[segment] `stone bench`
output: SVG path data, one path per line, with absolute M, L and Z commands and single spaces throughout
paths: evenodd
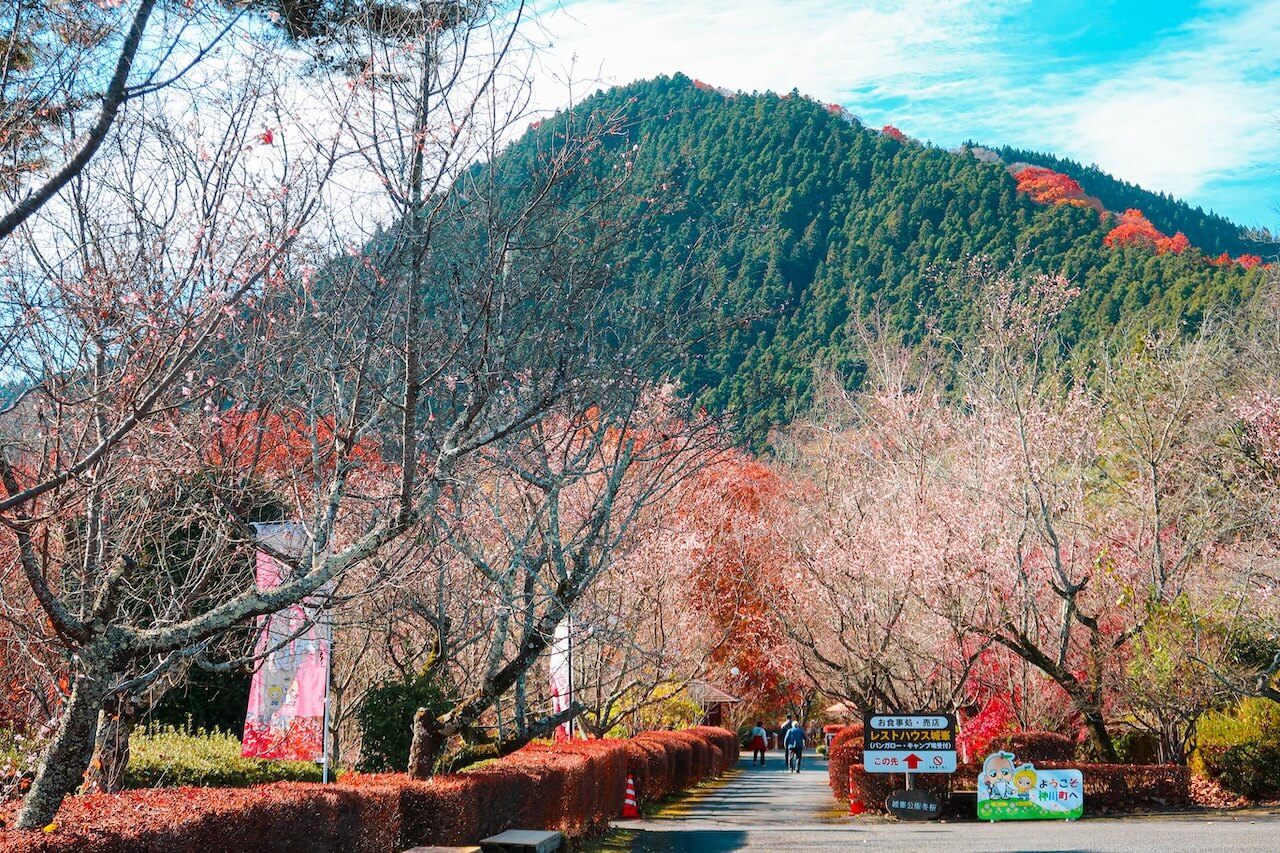
M 546 853 L 560 849 L 564 839 L 560 832 L 540 830 L 527 830 L 513 829 L 482 840 L 480 849 L 486 853 Z

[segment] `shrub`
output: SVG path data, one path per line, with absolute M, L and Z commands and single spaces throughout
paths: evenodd
M 154 724 L 134 733 L 130 739 L 130 757 L 125 776 L 125 786 L 131 788 L 172 787 L 236 788 L 282 781 L 317 782 L 321 781 L 321 768 L 313 762 L 293 761 L 269 761 L 241 758 L 241 740 L 230 734 Z
M 1037 768 L 1054 769 L 1079 769 L 1084 777 L 1086 814 L 1101 811 L 1132 811 L 1137 807 L 1152 805 L 1187 805 L 1191 803 L 1190 788 L 1190 769 L 1177 765 L 1142 765 L 1047 761 L 1036 763 Z
M 281 783 L 249 789 L 171 788 L 69 798 L 59 812 L 56 831 L 49 833 L 0 832 L 0 850 L 16 853 L 121 853 L 140 850 L 162 853 L 196 850 L 234 850 L 244 853 L 380 853 L 422 845 L 463 844 L 517 826 L 538 826 L 578 836 L 603 824 L 621 811 L 626 774 L 643 766 L 653 789 L 674 790 L 668 769 L 697 780 L 722 771 L 737 759 L 736 735 L 724 729 L 699 728 L 678 732 L 653 732 L 629 741 L 612 740 L 532 745 L 470 773 L 440 776 L 425 782 L 413 782 L 403 774 L 350 774 L 337 785 Z M 17 807 L 11 803 L 6 822 Z
M 1280 704 L 1263 699 L 1245 699 L 1231 711 L 1206 714 L 1199 722 L 1196 737 L 1196 748 L 1191 757 L 1191 767 L 1198 773 L 1214 780 L 1232 792 L 1254 799 L 1264 799 L 1280 795 Z
M 1130 730 L 1117 733 L 1113 738 L 1113 743 L 1121 763 L 1126 764 L 1151 764 L 1158 763 L 1160 751 L 1160 737 L 1151 732 Z
M 829 783 L 836 798 L 843 802 L 848 800 L 850 767 L 861 766 L 863 761 L 863 724 L 854 724 L 843 728 L 836 733 L 831 743 L 828 758 Z
M 1075 756 L 1075 745 L 1070 737 L 1055 732 L 1039 731 L 1022 731 L 996 738 L 982 756 L 973 756 L 974 760 L 979 760 L 992 753 L 1002 751 L 1013 753 L 1020 762 L 1028 761 L 1039 764 L 1044 761 L 1072 761 Z
M 412 725 L 417 708 L 427 708 L 434 713 L 444 713 L 453 704 L 448 692 L 430 678 L 421 676 L 411 679 L 398 679 L 386 681 L 369 689 L 365 694 L 357 711 L 357 722 L 361 732 L 361 757 L 357 768 L 363 772 L 397 771 L 407 769 L 412 737 Z
M 860 761 L 850 767 L 848 784 L 851 791 L 858 794 L 865 810 L 875 813 L 886 813 L 885 802 L 891 793 L 905 785 L 904 774 L 892 773 L 866 773 Z M 971 774 L 963 775 L 973 765 L 960 765 L 954 778 L 951 774 L 912 774 L 913 787 L 927 790 L 939 797 L 946 813 L 953 782 L 958 785 L 969 776 L 977 780 L 976 768 Z

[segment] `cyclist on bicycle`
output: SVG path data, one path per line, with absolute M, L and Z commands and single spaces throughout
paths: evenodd
M 805 739 L 805 730 L 798 722 L 786 731 L 784 739 L 788 766 L 794 772 L 799 772 Z

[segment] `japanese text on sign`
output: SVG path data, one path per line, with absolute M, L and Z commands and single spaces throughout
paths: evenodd
M 876 729 L 947 729 L 955 727 L 948 715 L 872 715 L 869 719 L 869 728 Z

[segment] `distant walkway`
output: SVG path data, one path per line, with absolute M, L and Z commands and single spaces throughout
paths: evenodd
M 1171 816 L 1012 823 L 900 823 L 887 819 L 843 816 L 827 784 L 827 763 L 810 754 L 800 775 L 787 772 L 779 752 L 774 751 L 765 769 L 752 768 L 749 756 L 742 759 L 728 782 L 693 801 L 684 816 L 618 823 L 626 828 L 644 830 L 632 850 L 638 853 L 731 853 L 735 851 L 810 851 L 835 853 L 852 849 L 889 852 L 986 853 L 993 851 L 1088 851 L 1096 853 L 1173 853 L 1211 849 L 1216 853 L 1274 853 L 1280 848 L 1280 812 L 1260 811 L 1221 816 Z

